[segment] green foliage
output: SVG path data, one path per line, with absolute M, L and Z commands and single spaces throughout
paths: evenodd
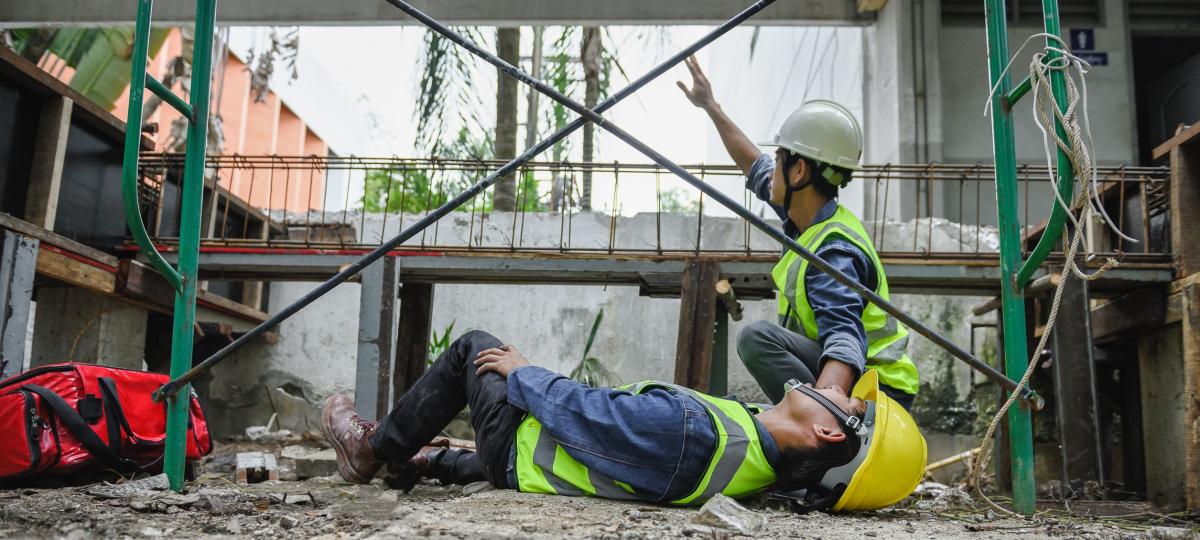
M 699 199 L 692 199 L 687 197 L 687 192 L 681 189 L 676 188 L 672 189 L 662 190 L 659 201 L 659 209 L 661 212 L 674 213 L 698 213 L 700 209 L 699 206 Z
M 420 78 L 418 84 L 418 97 L 414 115 L 417 125 L 417 147 L 426 151 L 428 155 L 451 157 L 447 152 L 463 139 L 464 130 L 472 141 L 487 141 L 487 155 L 491 155 L 491 130 L 483 124 L 484 103 L 478 89 L 470 84 L 478 61 L 471 54 L 434 31 L 427 29 L 424 39 Z M 476 27 L 454 27 L 455 31 L 486 48 L 488 42 Z M 447 139 L 448 134 L 457 134 L 455 139 Z
M 431 332 L 431 338 L 428 345 L 426 364 L 428 366 L 432 365 L 448 348 L 451 342 L 451 337 L 456 320 L 452 322 L 444 329 L 443 333 L 439 336 L 436 330 Z
M 614 373 L 607 369 L 599 359 L 589 355 L 603 317 L 603 310 L 601 309 L 594 320 L 580 362 L 570 373 L 570 378 L 593 387 L 612 387 L 617 379 Z
M 71 87 L 106 109 L 112 109 L 129 84 L 132 62 L 133 28 L 106 27 L 102 28 L 64 28 L 51 31 L 40 29 L 14 29 L 9 34 L 13 40 L 14 49 L 27 58 L 41 60 L 47 52 L 60 58 L 64 67 L 74 68 L 75 72 L 69 83 Z M 170 29 L 152 29 L 148 52 L 152 57 L 161 48 Z

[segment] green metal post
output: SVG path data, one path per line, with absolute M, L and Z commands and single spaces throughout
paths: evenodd
M 1009 56 L 1005 7 L 1005 0 L 985 0 L 989 75 L 990 87 L 996 88 L 991 111 L 996 178 L 996 191 L 999 222 L 1002 299 L 1003 343 L 1006 375 L 1014 379 L 1021 379 L 1027 366 L 1026 323 L 1022 287 L 1015 278 L 1021 263 L 1021 239 L 1017 205 L 1018 191 L 1012 117 L 1000 97 L 1008 95 L 1010 84 L 1008 76 L 1003 72 Z M 1033 514 L 1035 490 L 1031 419 L 1029 410 L 1017 404 L 1008 411 L 1010 449 L 1012 460 L 1012 488 L 1015 510 L 1024 514 Z
M 125 217 L 133 237 L 138 245 L 154 266 L 177 291 L 181 285 L 181 279 L 178 273 L 155 249 L 141 217 L 137 191 L 138 182 L 137 167 L 141 143 L 142 107 L 146 81 L 146 64 L 149 42 L 152 6 L 152 0 L 138 0 L 137 19 L 133 44 L 131 76 L 124 147 L 122 179 L 122 194 Z
M 192 360 L 201 211 L 206 155 L 213 40 L 215 21 L 216 0 L 197 0 L 192 68 L 191 89 L 189 100 L 194 115 L 188 131 L 182 190 L 179 255 L 179 271 L 182 277 L 182 286 L 175 299 L 170 374 L 172 378 L 180 376 L 191 368 Z M 189 385 L 168 401 L 167 442 L 164 459 L 164 471 L 168 474 L 172 490 L 182 490 L 190 393 Z
M 1038 243 L 1021 268 L 1017 276 L 1017 283 L 1022 287 L 1027 283 L 1055 246 L 1062 234 L 1066 220 L 1066 211 L 1055 203 L 1047 225 Z M 1073 200 L 1074 188 L 1074 170 L 1068 156 L 1058 147 L 1057 156 L 1058 183 L 1056 187 L 1061 198 L 1069 203 Z M 1060 19 L 1057 0 L 1043 0 L 1044 29 L 1047 34 L 1061 37 Z M 1061 112 L 1065 112 L 1068 107 L 1066 85 L 1063 71 L 1053 69 L 1050 74 L 1052 92 Z M 1052 48 L 1061 48 L 1063 43 L 1047 38 L 1047 43 L 1052 49 L 1047 52 L 1044 62 L 1051 63 L 1062 56 Z M 1064 128 L 1056 117 L 1055 121 L 1057 136 L 1063 140 L 1068 139 Z

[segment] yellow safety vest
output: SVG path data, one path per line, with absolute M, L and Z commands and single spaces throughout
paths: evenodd
M 868 302 L 861 316 L 867 340 L 866 367 L 877 371 L 881 383 L 910 394 L 916 394 L 919 386 L 918 369 L 907 354 L 908 332 L 906 328 L 873 303 Z M 772 271 L 773 280 L 780 293 L 778 313 L 780 324 L 794 331 L 802 332 L 811 339 L 818 340 L 818 329 L 814 312 L 808 301 L 804 276 L 809 266 L 808 262 L 789 250 L 783 256 Z M 876 271 L 878 284 L 874 292 L 886 300 L 890 300 L 887 280 L 882 263 L 861 222 L 848 210 L 839 204 L 833 216 L 826 220 L 812 225 L 799 236 L 797 242 L 814 253 L 830 235 L 835 235 L 857 246 L 870 260 Z
M 737 498 L 759 493 L 775 482 L 776 477 L 763 452 L 757 428 L 750 412 L 739 402 L 714 397 L 672 384 L 652 380 L 617 388 L 637 394 L 656 388 L 664 388 L 694 398 L 707 409 L 717 430 L 717 445 L 705 474 L 690 494 L 669 503 L 681 505 L 701 504 L 717 493 Z M 579 462 L 549 434 L 543 431 L 540 422 L 528 414 L 516 430 L 516 475 L 519 491 L 574 496 L 592 496 L 623 500 L 649 500 L 638 496 L 628 483 L 602 475 Z

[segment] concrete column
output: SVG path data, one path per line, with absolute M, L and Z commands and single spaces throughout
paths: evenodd
M 0 238 L 0 380 L 23 370 L 25 361 L 28 324 L 31 305 L 38 247 L 38 240 L 7 231 L 2 231 Z
M 118 300 L 112 297 L 73 287 L 40 287 L 38 293 L 38 306 L 35 317 L 35 327 L 30 367 L 72 361 L 139 370 L 143 370 L 148 312 L 143 308 Z
M 368 420 L 374 420 L 384 417 L 390 407 L 391 367 L 395 351 L 396 325 L 396 301 L 398 289 L 398 266 L 394 257 L 385 257 L 365 269 L 361 275 L 357 364 L 355 382 L 355 405 L 360 415 Z
M 400 293 L 400 312 L 397 343 L 392 379 L 393 401 L 414 385 L 425 371 L 432 328 L 434 283 L 404 283 Z
M 72 100 L 66 97 L 56 96 L 43 99 L 26 201 L 25 220 L 49 230 L 53 230 L 57 210 L 62 172 L 73 104 Z
M 940 0 L 915 0 L 911 2 L 890 2 L 879 12 L 877 22 L 863 31 L 864 76 L 863 80 L 865 153 L 864 161 L 870 163 L 923 163 L 942 159 L 940 68 L 939 56 Z M 885 195 L 882 185 L 877 191 L 873 178 L 864 177 L 864 214 L 869 219 L 909 220 L 916 216 L 920 200 L 920 216 L 927 216 L 931 206 L 935 214 L 943 212 L 936 193 L 928 194 L 926 185 L 912 182 L 894 183 Z
M 1065 485 L 1078 490 L 1085 481 L 1095 481 L 1103 486 L 1105 482 L 1105 448 L 1102 440 L 1092 334 L 1088 288 L 1087 283 L 1072 275 L 1067 277 L 1059 313 L 1059 324 L 1055 327 L 1052 338 L 1055 397 L 1055 408 L 1062 460 L 1062 479 Z

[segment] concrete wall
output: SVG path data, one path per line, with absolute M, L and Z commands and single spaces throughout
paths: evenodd
M 108 366 L 139 370 L 144 369 L 147 311 L 114 298 L 78 288 L 58 287 L 40 287 L 37 292 L 37 307 L 34 323 L 29 367 L 70 361 L 96 363 Z

